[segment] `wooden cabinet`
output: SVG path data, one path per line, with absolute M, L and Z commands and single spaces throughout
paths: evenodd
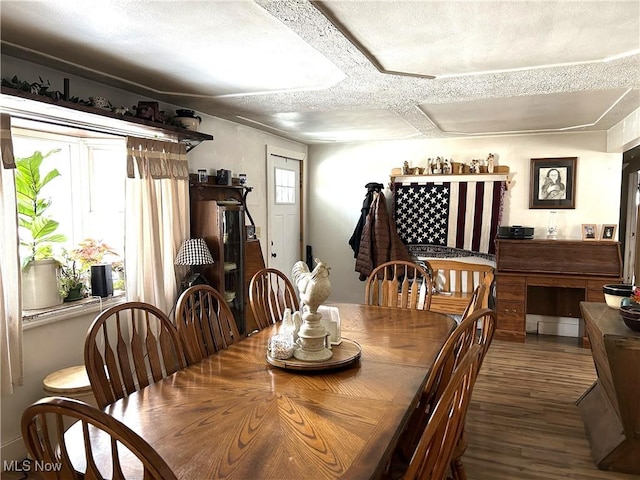
M 581 308 L 583 313 L 586 329 L 592 349 L 592 354 L 597 374 L 597 381 L 578 399 L 577 404 L 583 421 L 594 459 L 600 469 L 611 470 L 640 475 L 640 334 L 627 328 L 620 317 L 618 311 L 609 307 L 602 303 L 582 303 Z
M 517 335 L 525 330 L 526 312 L 526 285 L 525 278 L 520 276 L 511 276 L 501 275 L 496 277 L 496 291 L 500 292 L 496 299 L 496 307 L 497 317 L 496 330 L 503 332 L 503 338 L 506 338 L 508 332 L 514 332 L 514 340 L 518 340 Z
M 230 187 L 199 183 L 192 183 L 190 190 L 191 214 L 191 238 L 204 238 L 214 259 L 214 264 L 203 267 L 202 272 L 211 285 L 223 294 L 235 317 L 240 333 L 246 333 L 246 323 L 247 291 L 245 277 L 245 213 L 242 200 L 243 187 Z
M 562 316 L 580 318 L 580 301 L 604 302 L 603 285 L 620 283 L 622 276 L 622 265 L 619 242 L 604 242 L 557 240 L 510 240 L 498 239 L 497 243 L 496 268 L 496 296 L 497 324 L 495 336 L 502 339 L 524 341 L 526 333 L 526 313 L 554 316 Z

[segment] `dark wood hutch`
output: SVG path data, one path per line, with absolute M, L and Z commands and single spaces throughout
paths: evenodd
M 241 333 L 248 334 L 257 327 L 249 306 L 248 285 L 253 275 L 265 266 L 259 239 L 247 238 L 245 223 L 250 217 L 246 208 L 246 196 L 252 189 L 251 187 L 218 185 L 212 183 L 214 177 L 209 177 L 210 182 L 198 182 L 197 175 L 191 174 L 190 182 L 191 238 L 204 238 L 214 259 L 215 264 L 203 267 L 202 273 L 214 288 L 224 295 L 233 313 Z

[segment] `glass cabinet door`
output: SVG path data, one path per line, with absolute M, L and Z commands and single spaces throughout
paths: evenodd
M 240 333 L 245 334 L 245 324 L 244 311 L 245 307 L 244 294 L 244 214 L 242 207 L 225 207 L 220 208 L 220 220 L 223 255 L 223 277 L 224 290 L 220 289 L 235 318 Z

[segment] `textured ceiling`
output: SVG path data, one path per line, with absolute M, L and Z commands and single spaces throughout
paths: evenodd
M 306 143 L 337 142 L 577 130 L 606 130 L 640 106 L 640 1 L 389 1 L 197 1 L 105 0 L 85 2 L 47 0 L 0 2 L 2 52 L 188 108 L 255 127 Z

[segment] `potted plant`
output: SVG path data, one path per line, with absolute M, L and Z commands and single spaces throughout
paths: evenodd
M 59 292 L 64 302 L 70 302 L 84 298 L 85 286 L 85 274 L 77 265 L 77 261 L 70 257 L 66 250 L 60 267 L 59 284 Z
M 60 150 L 56 149 L 44 154 L 38 150 L 28 157 L 16 159 L 15 179 L 20 237 L 20 243 L 28 252 L 23 258 L 22 289 L 23 309 L 39 309 L 63 303 L 58 291 L 57 271 L 60 264 L 53 257 L 53 244 L 66 241 L 66 236 L 56 233 L 59 223 L 48 216 L 47 212 L 51 204 L 51 199 L 42 196 L 42 189 L 61 174 L 55 168 L 43 175 L 40 171 L 44 159 Z
M 80 263 L 80 269 L 83 273 L 86 272 L 86 277 L 89 281 L 91 277 L 91 267 L 95 265 L 108 264 L 112 267 L 113 263 L 106 260 L 120 260 L 119 253 L 110 246 L 101 240 L 97 240 L 92 238 L 87 238 L 80 242 L 76 248 L 71 253 L 71 257 Z M 121 260 L 118 265 L 123 269 Z

